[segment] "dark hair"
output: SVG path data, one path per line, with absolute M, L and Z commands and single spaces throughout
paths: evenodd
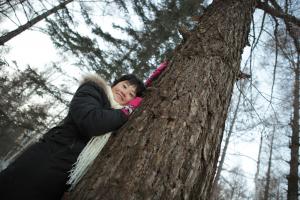
M 136 96 L 141 97 L 146 88 L 143 82 L 134 75 L 132 74 L 126 74 L 128 75 L 124 75 L 117 79 L 113 82 L 111 87 L 115 86 L 117 84 L 122 81 L 128 81 L 130 85 L 136 86 Z

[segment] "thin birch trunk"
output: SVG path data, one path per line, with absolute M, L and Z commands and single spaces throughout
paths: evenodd
M 268 166 L 266 174 L 266 182 L 264 191 L 264 195 L 263 200 L 268 200 L 269 198 L 269 193 L 271 177 L 272 158 L 274 145 L 275 128 L 275 127 L 274 125 L 271 137 L 270 146 L 269 158 L 268 162 Z
M 260 143 L 259 148 L 257 160 L 256 171 L 254 180 L 255 186 L 255 200 L 259 200 L 259 191 L 260 187 L 258 177 L 259 177 L 260 169 L 261 155 L 263 143 L 263 134 L 264 128 L 261 133 L 260 139 Z

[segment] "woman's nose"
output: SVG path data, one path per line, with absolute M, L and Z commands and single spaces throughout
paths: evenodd
M 129 97 L 129 91 L 125 90 L 127 91 L 124 91 L 124 95 L 126 99 L 127 98 Z
M 121 95 L 124 97 L 126 97 L 126 92 L 122 91 L 120 91 Z

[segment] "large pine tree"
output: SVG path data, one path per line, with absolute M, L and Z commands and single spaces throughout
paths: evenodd
M 199 20 L 199 25 L 189 36 L 186 40 L 177 50 L 174 57 L 167 70 L 156 83 L 152 89 L 147 92 L 141 107 L 133 116 L 129 122 L 119 130 L 115 137 L 111 137 L 92 167 L 71 194 L 71 199 L 204 199 L 208 199 L 217 163 L 224 126 L 228 108 L 233 90 L 233 86 L 239 71 L 241 55 L 246 44 L 251 21 L 251 17 L 254 10 L 254 0 L 215 0 Z

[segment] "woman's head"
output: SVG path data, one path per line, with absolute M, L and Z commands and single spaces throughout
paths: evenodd
M 133 99 L 137 96 L 141 96 L 144 90 L 146 89 L 144 83 L 140 80 L 134 75 L 132 74 L 127 74 L 129 75 L 125 75 L 115 80 L 111 86 L 115 101 L 116 101 L 121 105 L 126 105 L 129 101 Z

